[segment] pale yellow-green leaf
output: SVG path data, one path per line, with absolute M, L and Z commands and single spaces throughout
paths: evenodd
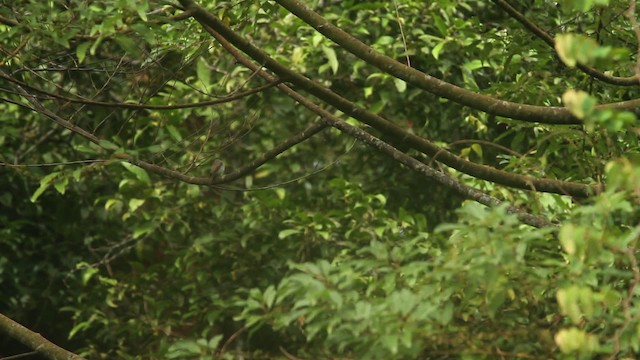
M 587 93 L 583 91 L 570 89 L 565 92 L 562 97 L 563 103 L 570 111 L 576 118 L 583 119 L 592 114 L 597 101 Z
M 206 88 L 210 85 L 210 77 L 211 71 L 209 67 L 209 65 L 203 57 L 200 57 L 197 62 L 196 67 L 196 71 L 197 77 L 200 83 Z
M 334 49 L 330 47 L 326 46 L 322 46 L 323 51 L 334 74 L 336 74 L 338 70 L 339 64 L 338 62 L 336 53 Z
M 136 210 L 137 209 L 145 203 L 145 200 L 143 199 L 139 199 L 133 198 L 129 200 L 129 211 L 131 212 L 135 212 Z
M 399 93 L 403 93 L 406 89 L 407 87 L 406 82 L 400 79 L 396 78 L 394 78 L 394 84 Z
M 555 336 L 555 342 L 563 353 L 576 353 L 576 352 L 589 354 L 598 349 L 598 340 L 595 335 L 589 334 L 582 330 L 574 327 L 567 329 L 561 329 Z

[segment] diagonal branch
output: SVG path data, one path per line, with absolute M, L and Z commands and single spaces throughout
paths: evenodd
M 490 207 L 501 206 L 503 201 L 464 184 L 447 174 L 440 172 L 408 155 L 361 129 L 345 122 L 329 112 L 323 109 L 289 87 L 284 84 L 280 84 L 276 87 L 288 96 L 318 115 L 331 126 L 361 141 L 424 176 L 430 178 L 470 199 Z M 241 63 L 268 81 L 271 81 L 274 77 L 265 72 L 233 48 L 231 44 L 218 34 L 209 29 L 209 33 L 230 53 Z M 508 211 L 516 215 L 522 222 L 535 227 L 543 227 L 553 225 L 549 220 L 541 216 L 535 216 L 512 206 L 507 206 Z
M 216 180 L 215 184 L 227 183 L 238 179 L 252 172 L 259 167 L 288 149 L 310 138 L 327 127 L 323 122 L 316 122 L 311 124 L 302 131 L 279 144 L 250 163 L 227 174 L 217 179 Z
M 495 115 L 523 121 L 551 124 L 581 124 L 580 120 L 576 118 L 565 107 L 546 107 L 505 101 L 486 95 L 473 92 L 433 77 L 425 73 L 405 65 L 376 51 L 351 35 L 331 23 L 297 0 L 275 0 L 282 6 L 344 49 L 368 63 L 406 82 L 436 95 L 467 106 Z M 612 109 L 633 111 L 640 115 L 640 98 L 623 102 L 599 105 L 596 109 L 612 108 Z M 193 4 L 193 0 L 180 0 L 183 5 Z
M 50 111 L 41 104 L 35 96 L 29 93 L 20 85 L 14 83 L 14 86 L 18 93 L 26 99 L 34 108 L 38 112 L 48 117 L 63 127 L 75 133 L 80 135 L 94 143 L 99 144 L 100 139 L 96 136 L 76 125 Z M 0 76 L 5 78 L 10 77 L 0 68 Z
M 49 341 L 38 333 L 32 331 L 22 325 L 2 314 L 0 314 L 0 331 L 30 348 L 49 359 L 54 360 L 85 360 L 80 356 L 66 350 Z
M 186 8 L 192 11 L 195 19 L 203 25 L 206 31 L 210 32 L 214 31 L 226 39 L 233 45 L 273 72 L 281 79 L 292 83 L 352 117 L 396 139 L 400 139 L 406 144 L 461 172 L 480 179 L 515 188 L 554 193 L 579 197 L 587 197 L 601 191 L 601 185 L 589 185 L 515 174 L 465 160 L 427 140 L 407 132 L 397 125 L 380 116 L 365 109 L 335 93 L 322 85 L 307 78 L 283 65 L 233 31 L 213 15 L 190 0 L 180 0 Z
M 505 0 L 491 0 L 499 7 L 520 23 L 531 32 L 541 39 L 552 48 L 555 48 L 555 41 L 549 33 L 539 27 L 525 16 L 514 8 Z M 594 68 L 581 64 L 577 64 L 577 66 L 580 70 L 594 78 L 613 85 L 628 86 L 635 86 L 640 85 L 640 77 L 636 75 L 629 77 L 620 77 L 608 75 Z

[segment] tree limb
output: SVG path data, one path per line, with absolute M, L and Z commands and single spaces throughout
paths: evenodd
M 555 41 L 549 33 L 539 27 L 525 16 L 514 8 L 505 0 L 491 0 L 499 7 L 513 18 L 519 22 L 532 33 L 541 39 L 552 48 L 555 48 Z M 580 70 L 594 78 L 613 85 L 628 86 L 635 86 L 640 85 L 640 78 L 636 75 L 629 77 L 620 77 L 608 75 L 594 68 L 581 64 L 577 64 L 577 66 Z
M 433 77 L 425 73 L 405 65 L 376 51 L 351 35 L 331 23 L 299 1 L 295 0 L 274 0 L 279 4 L 347 51 L 383 71 L 431 93 L 469 107 L 495 115 L 522 121 L 559 125 L 576 124 L 581 124 L 582 121 L 574 117 L 567 108 L 539 106 L 505 101 L 486 95 L 473 92 Z M 640 99 L 601 105 L 595 109 L 603 109 L 607 108 L 632 111 L 640 115 Z M 180 0 L 183 5 L 192 4 L 194 0 Z
M 2 314 L 0 314 L 0 332 L 3 332 L 9 336 L 51 360 L 85 360 L 81 357 L 60 347 L 49 341 L 39 334 L 32 331 L 22 325 Z
M 278 84 L 277 88 L 288 96 L 318 115 L 331 126 L 363 142 L 416 172 L 441 184 L 456 191 L 465 197 L 490 207 L 502 205 L 502 201 L 498 199 L 466 185 L 447 174 L 436 170 L 361 129 L 345 122 L 329 112 L 323 109 L 289 87 L 284 84 Z M 231 44 L 218 34 L 210 31 L 213 36 L 241 63 L 253 71 L 257 71 L 258 75 L 269 81 L 274 77 L 263 71 L 256 65 L 232 48 Z M 506 209 L 517 216 L 522 222 L 535 227 L 543 227 L 553 225 L 549 220 L 541 216 L 533 215 L 509 205 Z
M 601 191 L 601 185 L 591 185 L 548 179 L 542 179 L 534 177 L 515 174 L 483 165 L 476 164 L 461 158 L 429 141 L 414 134 L 409 133 L 397 125 L 380 116 L 365 109 L 335 93 L 329 89 L 289 69 L 243 38 L 206 10 L 190 0 L 180 0 L 186 8 L 193 11 L 194 18 L 201 23 L 208 32 L 213 35 L 212 31 L 222 36 L 230 43 L 279 76 L 283 81 L 287 81 L 310 93 L 354 118 L 376 129 L 397 139 L 401 139 L 404 143 L 430 156 L 448 166 L 474 177 L 507 186 L 521 189 L 555 193 L 577 197 L 588 197 Z

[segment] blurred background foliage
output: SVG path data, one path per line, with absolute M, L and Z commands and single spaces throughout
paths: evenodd
M 587 114 L 592 127 L 535 125 L 492 116 L 418 90 L 352 56 L 271 1 L 201 1 L 202 5 L 279 61 L 411 131 L 443 145 L 464 158 L 517 173 L 575 181 L 606 182 L 606 193 L 579 202 L 565 196 L 508 189 L 444 169 L 472 186 L 556 221 L 558 228 L 533 229 L 520 223 L 502 207 L 491 209 L 464 200 L 450 190 L 414 174 L 391 159 L 329 128 L 227 187 L 199 187 L 148 173 L 113 157 L 119 151 L 192 175 L 205 176 L 213 159 L 223 159 L 228 170 L 238 168 L 306 126 L 317 118 L 272 88 L 231 103 L 167 111 L 83 105 L 46 95 L 41 99 L 47 108 L 110 142 L 113 154 L 91 144 L 25 107 L 7 80 L 0 80 L 0 190 L 0 311 L 57 343 L 91 359 L 392 358 L 465 359 L 634 357 L 640 350 L 640 326 L 637 295 L 640 276 L 637 261 L 639 176 L 638 141 L 634 115 L 624 121 L 614 115 Z M 266 84 L 231 58 L 195 21 L 174 18 L 179 12 L 167 3 L 142 0 L 84 1 L 78 0 L 18 1 L 0 6 L 0 17 L 18 22 L 0 24 L 1 68 L 23 83 L 56 95 L 85 97 L 97 101 L 170 105 L 210 100 Z M 554 51 L 488 0 L 306 1 L 333 23 L 390 57 L 462 87 L 516 102 L 560 106 L 566 89 L 582 89 L 600 103 L 638 98 L 638 88 L 607 85 L 563 64 Z M 619 76 L 634 75 L 637 41 L 623 13 L 629 5 L 621 1 L 557 3 L 537 0 L 512 2 L 513 6 L 551 34 L 578 33 L 614 48 L 596 64 Z M 8 339 L 0 338 L 1 356 L 20 349 Z

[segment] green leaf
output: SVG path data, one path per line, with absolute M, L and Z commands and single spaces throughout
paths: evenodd
M 127 162 L 121 162 L 122 166 L 136 176 L 136 178 L 146 184 L 150 185 L 151 181 L 147 172 L 143 169 L 137 166 Z
M 216 350 L 217 349 L 220 342 L 223 338 L 223 335 L 217 335 L 215 336 L 209 340 L 207 345 L 209 349 L 214 350 Z
M 443 48 L 446 43 L 446 41 L 443 41 L 439 43 L 431 50 L 431 53 L 436 60 L 438 60 L 440 54 L 443 49 Z
M 172 137 L 174 139 L 178 142 L 181 142 L 182 140 L 182 136 L 179 131 L 175 126 L 171 125 L 167 125 L 166 128 L 169 133 Z
M 574 327 L 567 329 L 563 329 L 558 332 L 555 337 L 555 341 L 562 352 L 567 354 L 574 353 L 590 354 L 597 350 L 599 345 L 597 337 L 595 335 L 589 334 L 582 330 Z
M 483 157 L 482 145 L 476 143 L 471 145 L 471 149 L 481 158 Z
M 138 43 L 132 38 L 129 36 L 116 35 L 114 38 L 116 42 L 126 53 L 133 57 L 140 57 L 141 53 Z
M 381 339 L 382 344 L 393 354 L 397 354 L 398 352 L 398 347 L 399 337 L 396 335 L 383 335 Z
M 57 178 L 60 174 L 60 172 L 54 172 L 47 175 L 43 178 L 40 181 L 40 185 L 32 195 L 30 199 L 30 200 L 34 204 L 37 200 L 51 184 L 55 178 Z
M 266 305 L 269 310 L 272 307 L 276 297 L 276 292 L 275 288 L 271 285 L 265 290 L 263 296 L 265 305 Z
M 87 51 L 91 45 L 92 43 L 87 41 L 82 43 L 76 47 L 76 55 L 80 64 L 82 64 L 86 56 Z
M 589 116 L 594 112 L 594 109 L 597 104 L 596 100 L 587 93 L 583 91 L 577 90 L 567 90 L 562 97 L 563 102 L 570 111 L 574 116 L 580 119 L 584 119 Z
M 147 1 L 138 1 L 137 3 L 136 10 L 138 15 L 142 20 L 146 22 L 148 20 L 147 17 L 146 12 L 149 8 Z
M 141 225 L 135 227 L 132 235 L 133 239 L 137 239 L 144 235 L 148 234 L 155 230 L 157 228 L 158 224 L 159 223 L 153 222 L 148 222 Z
M 322 49 L 324 53 L 328 60 L 328 64 L 329 64 L 334 74 L 336 74 L 337 73 L 339 64 L 338 63 L 337 56 L 334 49 L 330 47 L 326 46 L 322 46 Z
M 194 341 L 188 340 L 182 340 L 171 345 L 167 351 L 167 358 L 172 359 L 179 359 L 190 358 L 196 355 L 200 355 L 201 351 L 201 347 Z
M 210 67 L 204 57 L 199 57 L 196 66 L 196 72 L 198 80 L 203 86 L 205 89 L 209 87 L 211 83 L 210 77 L 211 73 Z
M 396 78 L 394 78 L 394 84 L 398 92 L 402 93 L 406 91 L 407 86 L 406 82 L 400 79 Z
M 69 178 L 67 177 L 62 177 L 58 179 L 58 180 L 54 182 L 54 186 L 57 191 L 61 194 L 64 195 L 66 190 L 69 183 Z
M 99 146 L 100 146 L 105 149 L 110 150 L 115 150 L 113 151 L 120 149 L 120 147 L 112 142 L 105 139 L 101 139 L 99 142 Z
M 82 283 L 83 285 L 87 285 L 90 280 L 93 276 L 99 272 L 99 269 L 94 267 L 88 267 L 83 271 L 82 276 Z
M 586 12 L 590 10 L 595 6 L 607 6 L 610 2 L 607 0 L 563 0 L 559 2 L 565 10 L 571 11 Z
M 130 212 L 134 212 L 141 206 L 145 203 L 145 200 L 143 199 L 139 199 L 133 198 L 129 200 L 129 210 Z
M 600 47 L 596 41 L 583 35 L 573 34 L 558 34 L 555 39 L 555 47 L 558 55 L 565 64 L 570 67 L 574 67 L 578 64 L 589 65 L 593 65 L 597 59 L 606 58 L 611 51 L 611 47 Z
M 300 231 L 296 229 L 286 229 L 279 232 L 278 237 L 280 239 L 284 239 L 292 235 L 300 233 Z

